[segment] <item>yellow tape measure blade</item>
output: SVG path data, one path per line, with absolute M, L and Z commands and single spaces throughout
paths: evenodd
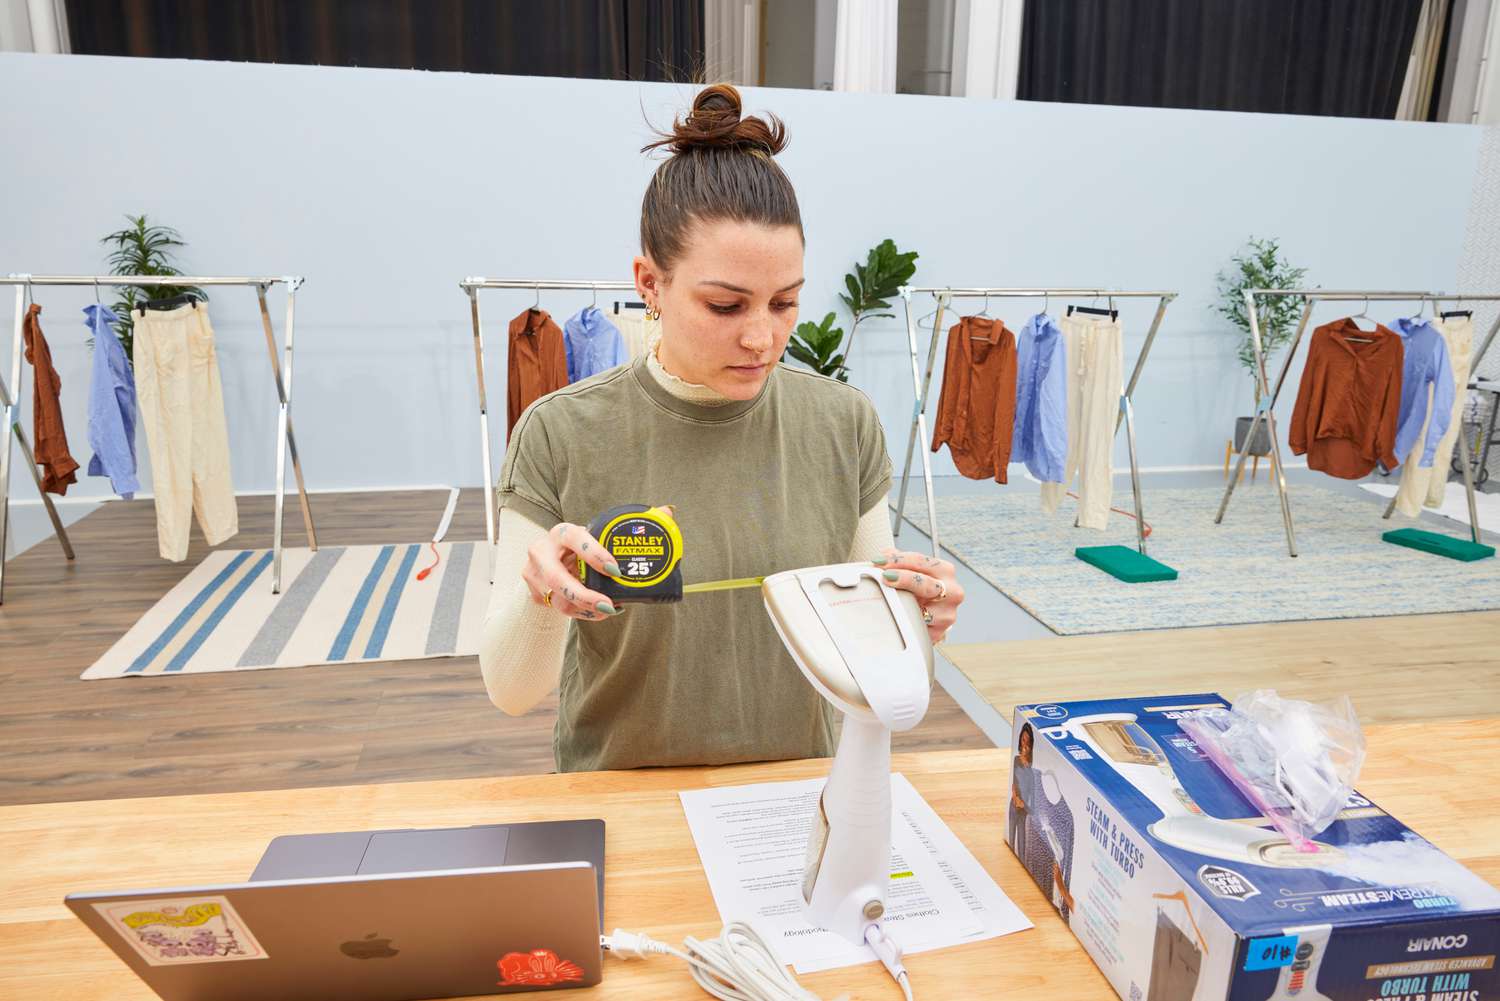
M 709 592 L 758 587 L 764 582 L 764 576 L 756 577 L 703 582 L 684 586 L 683 594 Z

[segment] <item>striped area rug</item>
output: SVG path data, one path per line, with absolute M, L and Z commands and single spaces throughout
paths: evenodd
M 87 679 L 232 671 L 368 661 L 389 661 L 475 654 L 489 592 L 488 569 L 483 542 L 438 543 L 439 563 L 423 580 L 417 577 L 434 559 L 427 543 L 283 550 L 283 594 L 270 593 L 270 550 L 216 550 L 154 606 L 80 677 Z

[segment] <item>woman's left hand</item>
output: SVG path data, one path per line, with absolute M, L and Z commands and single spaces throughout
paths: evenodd
M 871 561 L 881 568 L 891 587 L 913 593 L 921 608 L 931 641 L 935 644 L 941 642 L 956 620 L 957 609 L 964 599 L 964 589 L 957 579 L 955 566 L 948 561 L 916 553 L 887 548 L 882 556 Z

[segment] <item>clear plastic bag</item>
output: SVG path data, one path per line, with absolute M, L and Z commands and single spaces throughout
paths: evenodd
M 1297 849 L 1312 850 L 1311 839 L 1328 827 L 1347 803 L 1365 756 L 1365 740 L 1348 695 L 1323 704 L 1282 698 L 1273 690 L 1257 690 L 1234 700 L 1231 710 L 1209 709 L 1180 720 L 1180 726 L 1235 785 Z

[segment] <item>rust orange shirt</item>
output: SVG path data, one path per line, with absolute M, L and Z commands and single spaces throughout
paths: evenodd
M 49 347 L 42 333 L 39 322 L 40 305 L 33 303 L 24 317 L 23 332 L 26 359 L 34 368 L 34 397 L 33 404 L 35 460 L 43 471 L 42 490 L 64 496 L 68 485 L 75 483 L 79 464 L 70 454 L 65 432 L 60 402 L 61 379 L 52 364 Z
M 964 317 L 950 329 L 942 385 L 932 446 L 934 453 L 946 442 L 959 473 L 973 479 L 994 478 L 997 483 L 1006 483 L 1015 419 L 1017 363 L 1017 349 L 1014 334 L 999 320 L 982 317 Z
M 1350 317 L 1318 327 L 1313 333 L 1288 433 L 1292 453 L 1308 455 L 1308 467 L 1344 479 L 1358 479 L 1370 473 L 1378 462 L 1393 470 L 1400 463 L 1394 452 L 1400 404 L 1404 348 L 1400 336 L 1380 324 L 1374 331 L 1361 330 Z
M 566 352 L 562 332 L 546 311 L 528 308 L 509 323 L 508 399 L 507 404 L 507 443 L 512 428 L 524 409 L 537 399 L 568 384 Z

